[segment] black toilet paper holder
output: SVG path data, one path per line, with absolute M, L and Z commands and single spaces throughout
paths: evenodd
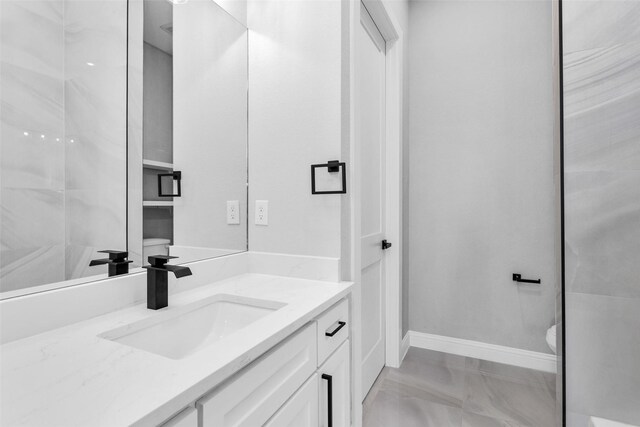
M 513 281 L 521 283 L 532 283 L 539 284 L 541 283 L 541 279 L 531 280 L 533 279 L 522 279 L 522 278 L 521 274 L 515 273 L 512 275 Z

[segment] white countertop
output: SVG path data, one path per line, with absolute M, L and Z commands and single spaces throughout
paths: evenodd
M 169 296 L 169 307 L 158 311 L 149 310 L 142 304 L 5 344 L 0 347 L 0 425 L 5 426 L 87 426 L 154 425 L 163 422 L 249 363 L 349 293 L 351 283 L 333 283 L 267 275 L 245 274 L 189 291 Z M 170 359 L 98 337 L 106 331 L 177 308 L 213 295 L 221 293 L 283 302 L 287 305 L 250 325 L 191 355 L 179 360 Z M 51 310 L 64 310 L 66 307 L 51 307 Z

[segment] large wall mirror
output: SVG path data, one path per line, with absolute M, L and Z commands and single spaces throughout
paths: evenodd
M 106 249 L 128 251 L 133 273 L 152 255 L 177 255 L 176 264 L 247 251 L 247 28 L 211 0 L 42 0 L 38 1 L 2 0 L 0 14 L 2 33 L 0 52 L 0 299 L 107 278 L 107 265 L 89 266 L 92 259 L 106 257 L 97 251 Z
M 0 159 L 0 293 L 3 297 L 50 288 L 54 282 L 61 285 L 85 282 L 94 276 L 103 277 L 107 267 L 89 267 L 90 260 L 98 257 L 97 250 L 108 248 L 126 248 L 127 162 L 126 128 L 127 76 L 127 1 L 1 0 L 0 5 L 0 98 Z
M 142 180 L 141 193 L 130 195 L 130 252 L 135 264 L 145 264 L 150 255 L 169 255 L 179 257 L 175 262 L 184 263 L 247 250 L 247 102 L 248 44 L 246 27 L 211 0 L 194 0 L 175 2 L 164 0 L 137 0 L 142 9 L 130 15 L 130 73 L 142 71 L 140 80 L 134 76 L 130 79 L 130 169 L 135 181 Z

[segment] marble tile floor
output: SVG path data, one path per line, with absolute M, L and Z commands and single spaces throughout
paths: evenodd
M 547 373 L 480 360 L 415 348 L 410 348 L 400 369 L 385 367 L 364 401 L 363 416 L 363 427 L 447 427 L 451 426 L 460 427 L 555 427 L 555 374 Z

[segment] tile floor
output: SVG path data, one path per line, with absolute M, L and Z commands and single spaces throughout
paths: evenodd
M 411 348 L 399 369 L 385 367 L 364 402 L 364 427 L 431 427 L 491 427 L 496 426 L 519 427 L 555 427 L 555 375 L 547 373 L 427 350 Z

